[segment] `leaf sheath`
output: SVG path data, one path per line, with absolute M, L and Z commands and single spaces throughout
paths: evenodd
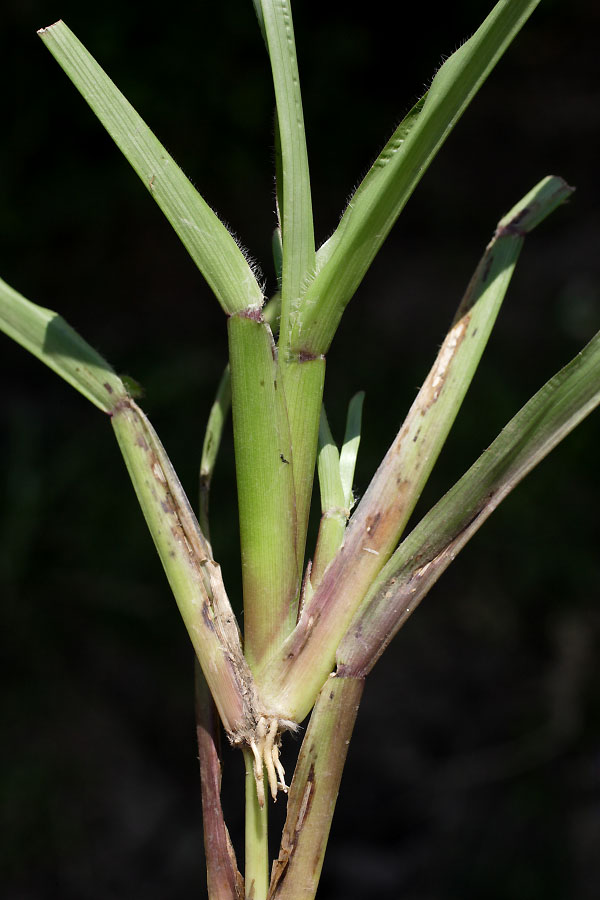
M 113 413 L 111 421 L 141 507 L 183 619 L 225 729 L 233 742 L 241 742 L 254 732 L 257 701 L 252 677 L 243 655 L 237 624 L 224 589 L 220 568 L 214 560 L 162 445 L 148 420 L 136 404 L 130 400 L 121 404 Z
M 298 624 L 261 680 L 267 701 L 289 718 L 301 720 L 311 707 L 317 693 L 334 664 L 336 649 L 366 593 L 395 548 L 450 430 L 482 354 L 508 286 L 525 234 L 571 194 L 571 190 L 561 179 L 550 177 L 542 181 L 502 219 L 477 268 L 442 347 L 402 426 L 349 522 L 341 548 L 324 573 L 316 591 L 304 607 Z
M 293 628 L 296 620 L 300 577 L 297 564 L 296 523 L 293 465 L 284 388 L 279 379 L 275 347 L 270 329 L 261 318 L 236 315 L 228 319 L 234 439 L 238 492 L 244 599 L 244 649 L 252 670 L 257 672 Z
M 364 675 L 368 673 L 398 630 L 412 613 L 420 601 L 462 548 L 515 486 L 568 434 L 600 403 L 600 332 L 580 354 L 544 385 L 506 426 L 493 443 L 456 484 L 431 510 L 400 545 L 380 574 L 361 606 L 338 650 L 337 661 L 341 671 L 354 675 Z

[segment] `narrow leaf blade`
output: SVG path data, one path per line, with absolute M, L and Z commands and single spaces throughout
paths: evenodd
M 354 501 L 352 489 L 356 464 L 360 442 L 363 404 L 364 400 L 364 392 L 359 392 L 351 399 L 348 410 L 344 440 L 340 454 L 340 474 L 344 496 L 344 504 L 350 511 Z
M 426 170 L 458 120 L 489 74 L 538 4 L 540 0 L 500 0 L 473 36 L 460 47 L 439 69 L 426 96 L 414 107 L 389 140 L 352 199 L 336 231 L 319 253 L 317 260 L 317 274 L 306 290 L 294 329 L 292 345 L 296 351 L 326 353 L 345 307 L 353 295 L 398 216 Z
M 310 181 L 300 86 L 291 9 L 289 0 L 261 0 L 262 21 L 271 64 L 277 111 L 278 155 L 280 162 L 278 169 L 278 193 L 282 246 L 282 307 L 280 337 L 283 346 L 288 346 L 290 319 L 308 275 L 313 273 L 315 260 L 314 238 Z
M 319 430 L 318 471 L 322 514 L 314 557 L 310 575 L 311 589 L 316 589 L 328 564 L 332 560 L 342 543 L 349 512 L 345 507 L 345 499 L 340 470 L 340 455 L 331 433 L 324 406 L 322 407 Z
M 324 407 L 323 406 L 320 419 L 319 434 L 318 468 L 322 513 L 344 506 L 344 494 L 342 481 L 340 473 L 340 455 L 331 432 Z
M 110 365 L 57 313 L 32 303 L 0 279 L 0 329 L 48 366 L 75 388 L 103 412 L 110 413 L 118 402 L 128 397 L 125 387 Z
M 201 529 L 208 540 L 210 540 L 209 517 L 209 502 L 211 481 L 220 446 L 223 429 L 231 404 L 231 381 L 229 364 L 227 365 L 220 380 L 215 398 L 209 414 L 203 445 L 200 468 L 199 520 Z
M 79 40 L 61 20 L 39 31 L 40 37 L 116 143 L 163 212 L 227 313 L 262 306 L 262 291 L 247 261 L 230 233 L 206 203 L 139 115 Z

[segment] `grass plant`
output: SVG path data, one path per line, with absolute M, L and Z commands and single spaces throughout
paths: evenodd
M 422 598 L 489 515 L 531 469 L 600 402 L 600 334 L 531 398 L 453 488 L 405 535 L 407 524 L 449 433 L 488 341 L 526 236 L 571 195 L 572 190 L 560 177 L 546 176 L 499 220 L 428 374 L 389 449 L 359 503 L 352 492 L 361 429 L 362 393 L 351 400 L 343 444 L 336 447 L 323 405 L 325 359 L 344 311 L 416 186 L 473 97 L 540 1 L 500 0 L 470 38 L 438 69 L 429 89 L 398 126 L 351 199 L 330 239 L 315 249 L 309 170 L 290 0 L 255 0 L 257 17 L 271 65 L 276 109 L 276 221 L 272 256 L 280 290 L 270 300 L 240 246 L 87 49 L 61 20 L 39 32 L 41 39 L 114 140 L 176 232 L 221 305 L 228 329 L 229 357 L 208 422 L 200 466 L 200 500 L 196 516 L 161 441 L 124 380 L 58 314 L 34 304 L 0 281 L 0 327 L 107 414 L 196 655 L 196 704 L 209 898 L 216 900 L 283 898 L 309 900 L 315 896 L 344 763 L 366 676 Z M 243 637 L 210 542 L 209 489 L 225 420 L 232 409 L 243 581 Z M 220 804 L 221 764 L 218 749 L 219 726 L 243 755 L 246 769 L 246 833 L 244 878 L 240 875 Z M 276 860 L 269 860 L 269 801 L 287 793 L 287 816 Z M 278 754 L 286 732 L 297 732 L 310 714 L 289 787 Z M 316 545 L 306 550 L 314 471 L 318 472 L 321 518 Z

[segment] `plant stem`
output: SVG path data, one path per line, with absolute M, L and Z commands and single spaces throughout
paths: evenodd
M 311 900 L 315 897 L 345 761 L 364 685 L 362 678 L 332 676 L 326 682 L 319 695 L 301 748 L 288 799 L 288 810 L 279 857 L 275 862 L 269 900 Z
M 246 778 L 245 783 L 246 814 L 245 819 L 245 892 L 246 900 L 266 900 L 269 884 L 268 827 L 268 804 L 266 803 L 261 807 L 258 802 L 254 770 L 254 758 L 251 749 L 247 748 L 243 750 L 244 756 Z

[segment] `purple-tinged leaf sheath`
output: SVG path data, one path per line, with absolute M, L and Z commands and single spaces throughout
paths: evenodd
M 238 870 L 235 854 L 225 822 L 221 801 L 221 762 L 219 750 L 219 727 L 216 709 L 206 682 L 199 665 L 196 660 L 195 674 L 196 728 L 200 767 L 204 842 L 207 870 L 208 900 L 242 900 L 244 893 L 243 879 Z
M 289 794 L 287 815 L 278 859 L 274 862 L 268 900 L 311 900 L 315 897 L 345 761 L 364 685 L 363 679 L 331 676 L 324 685 L 317 700 L 300 752 Z
M 425 595 L 472 536 L 516 485 L 586 416 L 600 403 L 600 332 L 581 353 L 544 385 L 508 424 L 492 444 L 456 484 L 430 511 L 401 544 L 382 571 L 362 604 L 337 652 L 338 672 L 356 676 L 365 676 Z
M 264 699 L 280 715 L 300 721 L 309 711 L 317 693 L 334 664 L 337 648 L 361 603 L 396 546 L 453 423 L 485 347 L 507 288 L 526 233 L 534 227 L 573 191 L 561 178 L 550 177 L 543 180 L 502 219 L 475 272 L 435 361 L 398 433 L 348 524 L 343 545 L 324 573 L 316 592 L 306 603 L 297 626 L 260 680 Z
M 139 501 L 180 611 L 228 736 L 234 742 L 243 742 L 255 732 L 257 700 L 253 679 L 243 655 L 237 624 L 224 588 L 220 568 L 214 560 L 168 457 L 148 419 L 133 400 L 118 405 L 110 419 Z

